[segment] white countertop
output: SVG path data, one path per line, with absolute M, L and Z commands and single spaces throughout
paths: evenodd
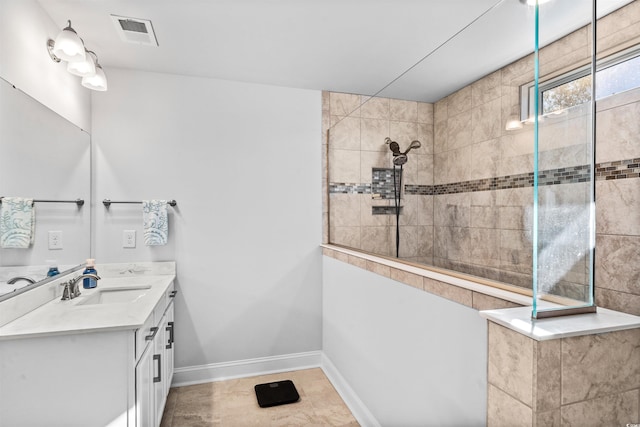
M 481 311 L 480 316 L 538 341 L 571 337 L 640 328 L 640 317 L 599 307 L 596 313 L 571 315 L 552 318 L 536 319 L 531 319 L 532 306 L 515 308 Z
M 152 274 L 130 275 L 118 277 L 103 277 L 98 282 L 98 286 L 93 289 L 84 289 L 79 282 L 81 295 L 71 300 L 63 301 L 57 298 L 16 319 L 0 328 L 0 340 L 40 336 L 113 330 L 136 329 L 142 326 L 175 278 L 175 274 Z M 149 290 L 133 302 L 123 303 L 97 304 L 82 304 L 97 292 L 110 289 L 118 289 L 141 286 L 150 286 Z

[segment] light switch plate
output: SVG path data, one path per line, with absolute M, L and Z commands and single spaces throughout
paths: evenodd
M 135 248 L 136 246 L 136 231 L 134 230 L 124 230 L 123 233 L 123 248 Z

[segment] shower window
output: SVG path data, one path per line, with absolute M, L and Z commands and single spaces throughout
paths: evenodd
M 591 97 L 591 81 L 590 68 L 588 65 L 539 84 L 539 114 L 543 115 L 562 112 L 570 108 L 589 102 Z M 640 46 L 635 46 L 631 48 L 610 56 L 599 61 L 596 77 L 596 99 L 599 100 L 626 91 L 640 87 Z M 521 120 L 527 120 L 531 118 L 534 110 L 535 90 L 534 81 L 521 87 L 522 102 L 521 111 Z

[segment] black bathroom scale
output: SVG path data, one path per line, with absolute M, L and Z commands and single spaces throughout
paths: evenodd
M 255 385 L 255 391 L 259 406 L 264 408 L 297 402 L 300 397 L 295 386 L 291 380 L 283 380 L 280 381 Z

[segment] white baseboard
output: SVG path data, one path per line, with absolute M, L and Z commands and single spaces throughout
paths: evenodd
M 381 427 L 381 425 L 361 400 L 328 357 L 322 352 L 322 356 L 321 366 L 325 374 L 343 400 L 358 422 L 363 427 Z
M 321 367 L 322 353 L 321 351 L 308 352 L 227 362 L 181 368 L 175 368 L 172 386 L 183 386 L 239 378 L 305 369 L 312 368 Z

